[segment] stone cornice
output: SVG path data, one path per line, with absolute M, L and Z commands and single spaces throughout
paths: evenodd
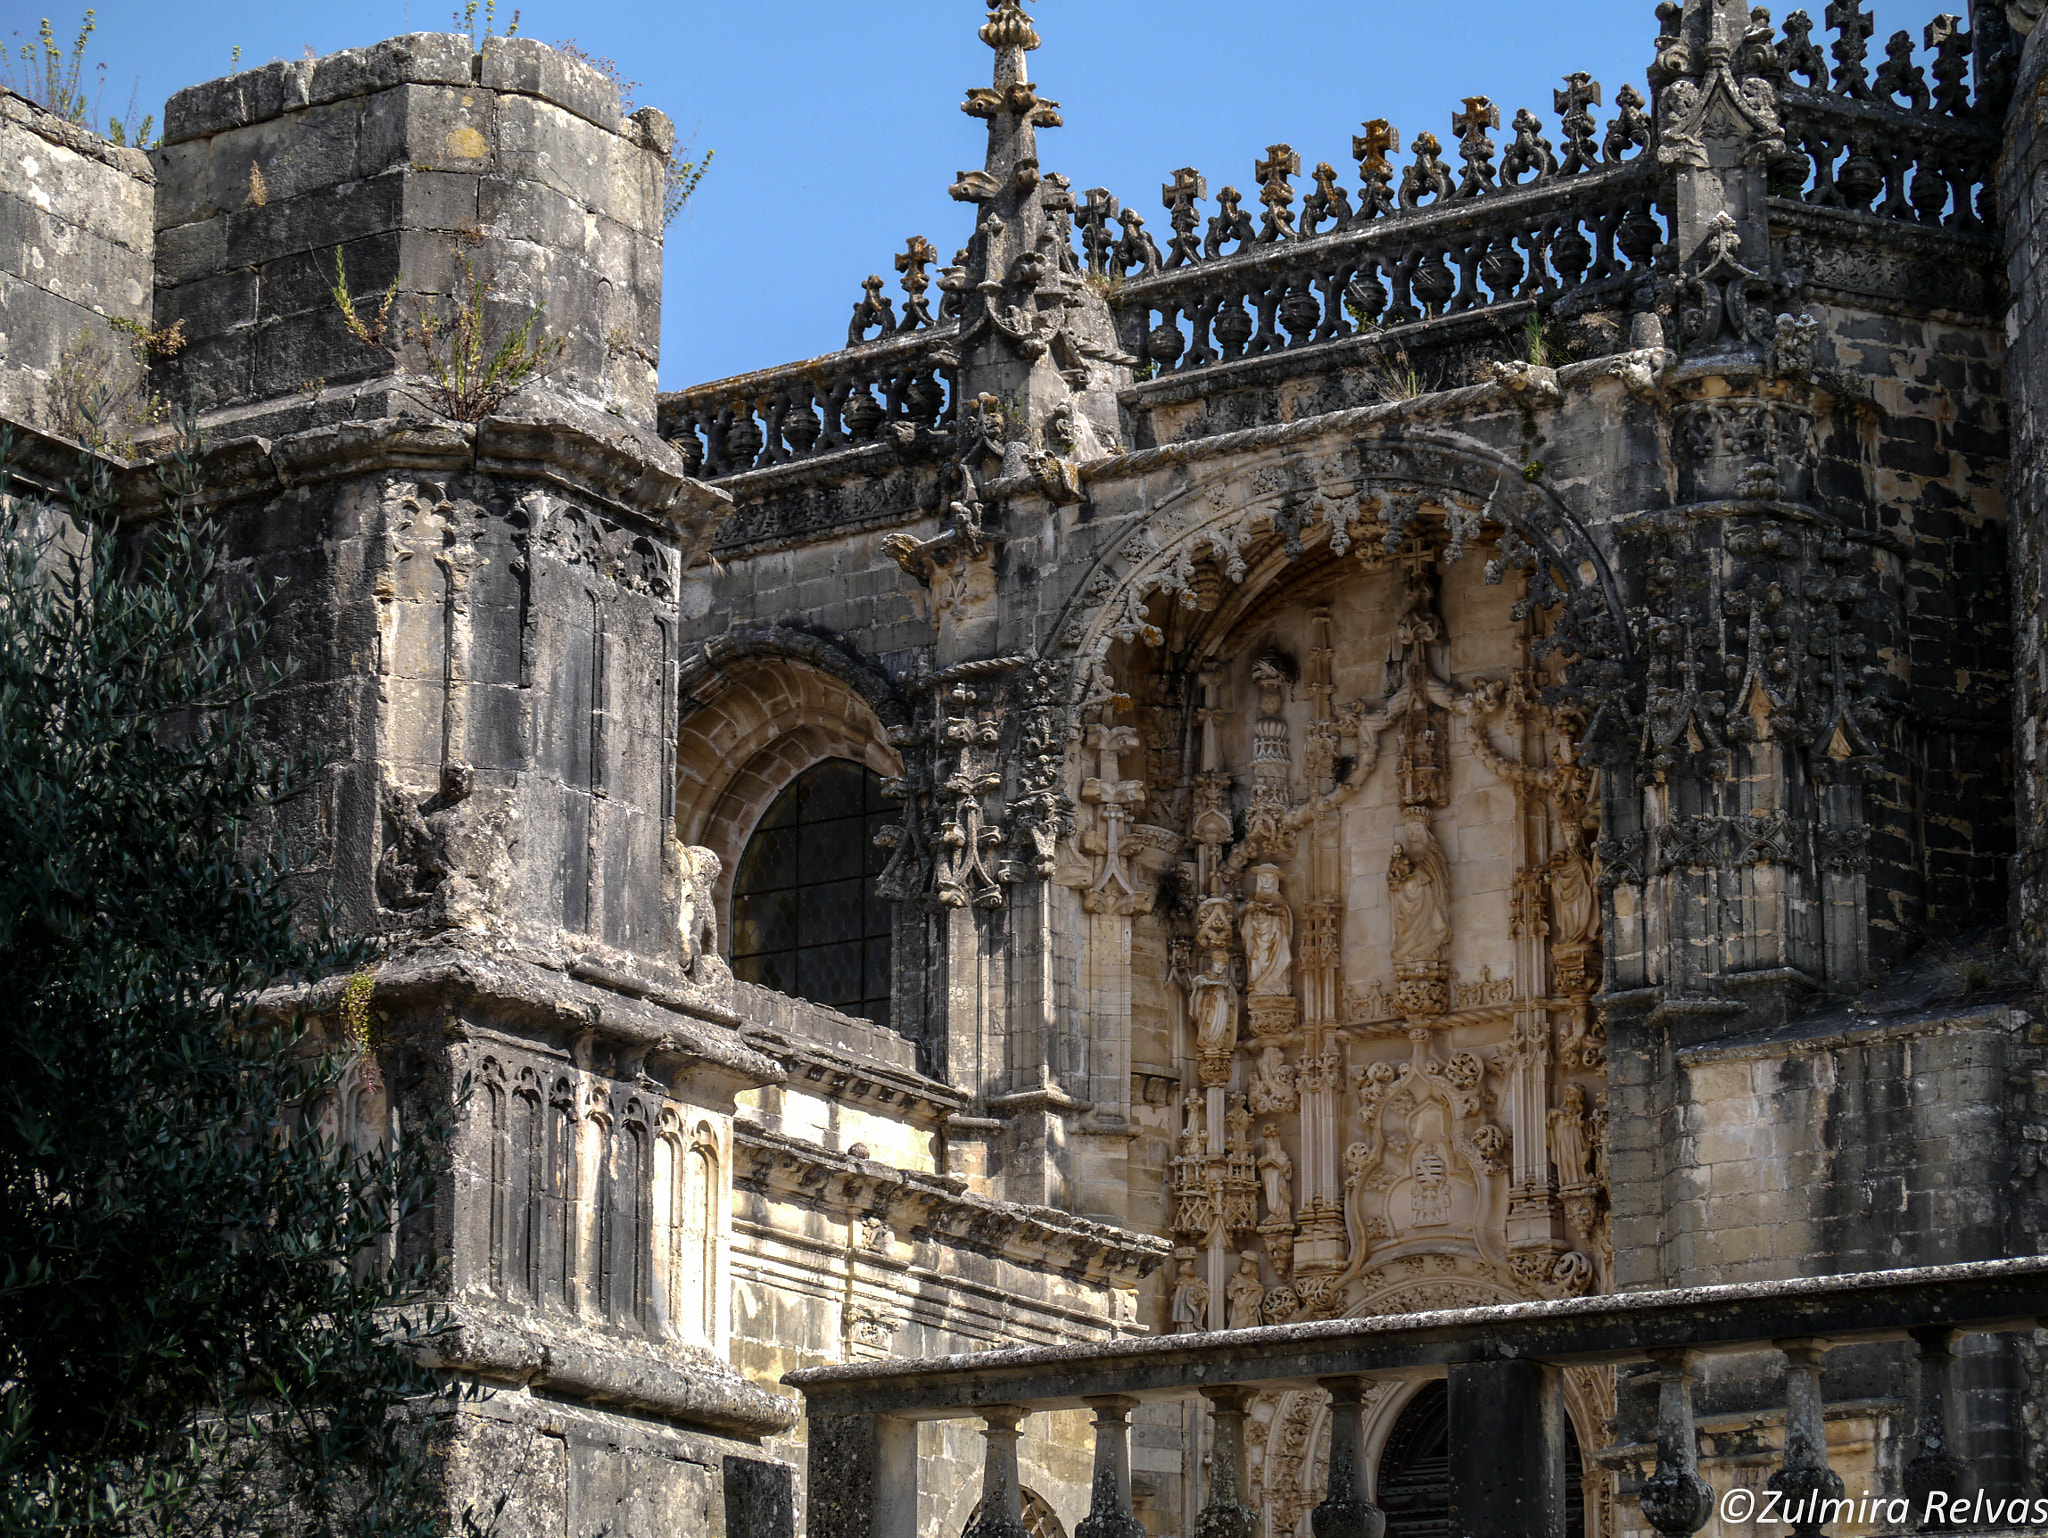
M 750 1047 L 783 1065 L 789 1090 L 811 1094 L 921 1126 L 934 1127 L 966 1103 L 966 1096 L 946 1085 L 902 1069 L 857 1058 L 851 1054 L 752 1026 L 743 1026 L 741 1035 Z
M 304 486 L 391 471 L 454 474 L 472 471 L 538 481 L 669 533 L 678 540 L 686 569 L 701 560 L 733 506 L 730 493 L 688 477 L 672 448 L 625 423 L 560 396 L 542 395 L 472 425 L 430 416 L 394 416 L 315 427 L 273 438 L 255 434 L 207 443 L 199 453 L 197 509 L 216 509 Z M 76 444 L 18 425 L 12 465 L 19 479 L 41 491 L 54 492 L 77 473 L 81 451 Z M 161 490 L 154 463 L 111 460 L 122 517 L 133 522 L 152 517 L 160 506 Z
M 1099 1285 L 1129 1288 L 1162 1263 L 1172 1251 L 1168 1241 L 1046 1208 L 992 1200 L 966 1191 L 964 1178 L 900 1170 L 879 1161 L 856 1158 L 743 1123 L 735 1127 L 735 1188 L 852 1217 L 879 1216 L 913 1240 L 984 1253 L 1034 1271 L 1051 1271 Z
M 484 954 L 447 943 L 389 955 L 375 970 L 375 1004 L 381 1010 L 417 1008 L 440 1019 L 468 1005 L 509 1027 L 576 1036 L 591 1034 L 638 1056 L 650 1076 L 679 1080 L 692 1091 L 721 1099 L 784 1080 L 781 1065 L 750 1047 L 730 1022 L 732 1018 L 714 999 L 695 999 L 683 988 L 629 988 L 614 980 L 596 982 L 513 956 Z M 331 978 L 302 993 L 279 989 L 263 1001 L 276 1011 L 301 1008 L 316 1014 L 337 1010 L 344 979 Z
M 604 1335 L 557 1314 L 528 1317 L 489 1303 L 465 1302 L 448 1306 L 446 1324 L 434 1333 L 423 1355 L 429 1366 L 525 1385 L 578 1399 L 631 1408 L 685 1423 L 748 1436 L 776 1435 L 791 1429 L 798 1416 L 795 1402 L 757 1385 L 708 1352 L 674 1342 L 640 1337 Z

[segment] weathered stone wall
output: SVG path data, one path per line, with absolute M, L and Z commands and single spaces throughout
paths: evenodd
M 231 412 L 274 433 L 319 422 L 378 417 L 425 405 L 417 379 L 432 368 L 416 339 L 392 355 L 351 338 L 333 296 L 338 256 L 365 320 L 375 319 L 388 286 L 398 285 L 389 320 L 394 343 L 415 327 L 422 302 L 446 325 L 466 290 L 462 262 L 487 281 L 486 321 L 494 335 L 541 309 L 537 339 L 563 345 L 548 384 L 651 428 L 659 327 L 664 156 L 674 139 L 668 120 L 650 108 L 622 118 L 616 87 L 583 62 L 523 38 L 490 37 L 478 53 L 465 35 L 420 33 L 314 60 L 278 62 L 177 93 L 166 106 L 163 148 L 157 149 L 157 323 L 185 322 L 189 344 L 165 371 L 167 386 L 209 412 Z
M 2048 519 L 2048 269 L 2048 138 L 2039 115 L 2048 83 L 2048 30 L 2035 29 L 2022 56 L 2000 169 L 2000 197 L 2005 225 L 2005 259 L 2011 302 L 2006 321 L 2013 472 L 2008 493 L 2012 506 L 2010 557 L 2016 740 L 2015 798 L 2019 839 L 2015 862 L 2012 913 L 2016 938 L 2036 968 L 2048 965 L 2048 930 L 2044 930 L 2044 878 L 2048 878 L 2048 746 L 2042 742 L 2044 696 L 2048 696 L 2048 612 L 2043 608 L 2044 519 Z
M 74 438 L 86 430 L 76 411 L 76 397 L 98 383 L 118 388 L 137 375 L 133 337 L 105 324 L 114 318 L 147 328 L 152 312 L 154 175 L 143 152 L 114 145 L 7 90 L 0 88 L 0 416 Z

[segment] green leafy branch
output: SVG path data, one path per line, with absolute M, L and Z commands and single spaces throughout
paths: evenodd
M 566 339 L 539 334 L 542 308 L 531 308 L 521 322 L 495 337 L 487 319 L 488 290 L 494 273 L 480 269 L 459 247 L 452 252 L 461 273 L 444 314 L 417 295 L 412 325 L 395 332 L 391 318 L 403 276 L 395 277 L 382 296 L 373 317 L 358 309 L 349 291 L 344 259 L 337 248 L 333 295 L 345 327 L 358 342 L 386 350 L 402 363 L 400 348 L 405 341 L 415 343 L 424 355 L 436 407 L 444 416 L 471 423 L 489 415 L 526 384 L 545 375 L 566 349 Z

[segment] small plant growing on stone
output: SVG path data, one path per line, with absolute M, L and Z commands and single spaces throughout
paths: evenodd
M 85 55 L 89 38 L 96 29 L 95 11 L 87 9 L 79 33 L 68 53 L 58 45 L 50 18 L 41 19 L 37 42 L 19 44 L 20 75 L 12 58 L 7 59 L 6 83 L 8 88 L 70 122 L 90 127 L 95 114 L 98 92 L 86 93 Z
M 49 382 L 50 424 L 58 432 L 98 452 L 134 458 L 135 440 L 167 419 L 166 403 L 149 388 L 149 365 L 152 358 L 175 356 L 186 344 L 183 320 L 161 330 L 121 316 L 109 319 L 107 327 L 127 340 L 125 346 L 91 326 L 83 329 L 61 355 Z
M 392 312 L 403 276 L 396 277 L 383 294 L 373 318 L 357 308 L 349 292 L 343 255 L 336 252 L 336 281 L 332 293 L 346 328 L 358 342 L 388 351 L 400 363 L 400 346 L 407 341 L 415 343 L 425 356 L 434 404 L 442 414 L 459 421 L 480 421 L 530 381 L 544 376 L 566 346 L 564 339 L 536 335 L 543 311 L 535 307 L 519 325 L 494 340 L 490 335 L 485 312 L 492 272 L 478 269 L 470 256 L 458 247 L 452 250 L 461 274 L 445 315 L 438 313 L 425 298 L 416 296 L 414 322 L 401 330 L 392 325 Z
M 476 0 L 467 0 L 466 4 L 453 15 L 456 29 L 468 35 L 474 48 L 478 44 L 477 21 L 480 8 Z M 484 20 L 483 38 L 495 36 L 495 0 L 484 0 L 481 9 Z M 520 12 L 515 9 L 512 13 L 511 21 L 504 35 L 509 37 L 517 35 L 520 23 Z
M 663 206 L 663 226 L 665 230 L 675 220 L 703 180 L 715 155 L 715 150 L 708 149 L 697 159 L 688 158 L 695 144 L 694 135 L 689 144 L 678 146 L 669 153 L 664 162 L 665 182 Z
M 1428 391 L 1428 387 L 1406 348 L 1396 348 L 1392 353 L 1376 352 L 1366 359 L 1364 370 L 1368 387 L 1380 403 L 1395 403 L 1415 399 Z

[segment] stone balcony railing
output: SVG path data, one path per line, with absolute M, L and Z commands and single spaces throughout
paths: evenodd
M 1331 1399 L 1329 1488 L 1312 1521 L 1319 1538 L 1374 1538 L 1382 1517 L 1366 1500 L 1361 1409 L 1373 1378 L 1447 1378 L 1452 1530 L 1494 1538 L 1550 1538 L 1565 1531 L 1563 1369 L 1649 1363 L 1658 1393 L 1655 1469 L 1638 1495 L 1647 1524 L 1663 1535 L 1693 1534 L 1712 1516 L 1713 1493 L 1699 1474 L 1692 1387 L 1703 1356 L 1774 1350 L 1782 1356 L 1786 1426 L 1782 1465 L 1771 1481 L 1789 1528 L 1817 1534 L 1844 1487 L 1828 1466 L 1821 1373 L 1828 1351 L 1839 1346 L 1910 1339 L 1919 1348 L 1915 1451 L 1898 1492 L 1910 1515 L 1893 1530 L 1922 1529 L 1932 1491 L 1953 1497 L 1975 1489 L 1969 1467 L 1956 1457 L 1959 1412 L 1954 1345 L 1961 1334 L 2031 1329 L 2048 1309 L 2048 1257 L 1791 1281 L 1641 1293 L 1209 1333 L 797 1371 L 785 1378 L 807 1401 L 810 1538 L 917 1538 L 918 1421 L 980 1418 L 987 1443 L 982 1501 L 999 1519 L 976 1533 L 1022 1534 L 1016 1449 L 1022 1421 L 1034 1413 L 1085 1407 L 1095 1412 L 1096 1444 L 1091 1513 L 1078 1531 L 1092 1538 L 1137 1538 L 1131 1501 L 1129 1415 L 1141 1402 L 1200 1395 L 1209 1402 L 1214 1438 L 1200 1534 L 1248 1534 L 1258 1529 L 1247 1499 L 1244 1429 L 1248 1403 L 1260 1391 L 1320 1388 Z

